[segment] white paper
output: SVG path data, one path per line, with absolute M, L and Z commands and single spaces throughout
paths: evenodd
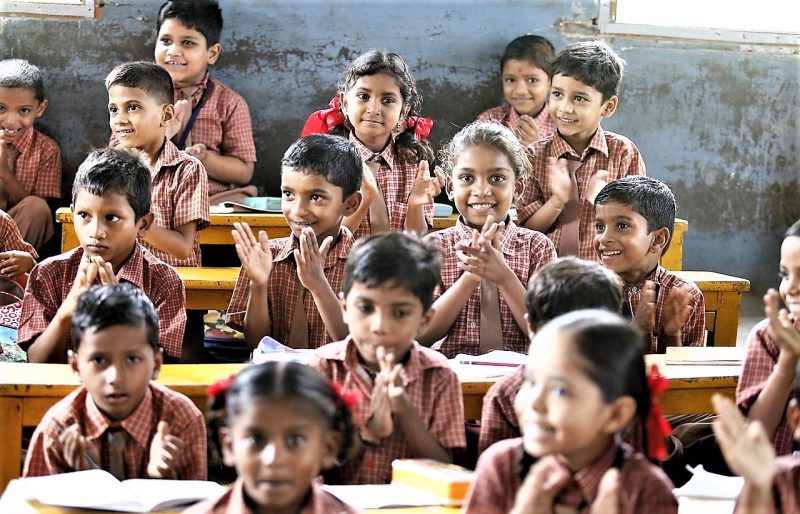
M 705 471 L 702 465 L 699 465 L 694 468 L 692 478 L 680 488 L 674 489 L 673 493 L 677 496 L 704 499 L 731 500 L 735 501 L 738 497 L 744 485 L 744 479 L 741 477 L 730 477 L 712 473 Z
M 443 500 L 430 492 L 412 488 L 402 484 L 371 484 L 367 485 L 322 485 L 324 489 L 346 503 L 360 509 L 375 509 L 397 507 L 410 507 L 437 506 L 446 505 Z

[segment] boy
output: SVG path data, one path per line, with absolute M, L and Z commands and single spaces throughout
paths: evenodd
M 349 257 L 340 299 L 342 312 L 350 332 L 347 339 L 327 345 L 317 350 L 312 365 L 340 386 L 359 389 L 366 398 L 355 407 L 353 414 L 358 434 L 347 462 L 326 476 L 327 482 L 344 484 L 387 483 L 391 480 L 391 460 L 403 458 L 429 458 L 444 462 L 452 462 L 452 451 L 465 447 L 462 394 L 458 378 L 440 353 L 422 346 L 414 339 L 427 328 L 432 316 L 433 293 L 439 274 L 439 263 L 436 250 L 407 234 L 390 232 L 360 240 Z
M 157 379 L 162 363 L 162 354 L 159 346 L 158 323 L 154 307 L 142 291 L 130 284 L 94 286 L 81 294 L 77 301 L 71 329 L 77 348 L 69 354 L 70 365 L 83 385 L 49 409 L 35 430 L 25 462 L 23 476 L 39 476 L 100 467 L 122 480 L 132 478 L 160 478 L 204 480 L 206 476 L 206 435 L 203 415 L 191 400 L 151 381 Z
M 225 85 L 210 76 L 207 69 L 216 62 L 221 52 L 220 37 L 223 22 L 220 8 L 215 0 L 176 0 L 166 2 L 159 10 L 155 62 L 168 71 L 175 87 L 174 99 L 178 117 L 171 126 L 171 137 L 179 148 L 196 157 L 202 162 L 208 175 L 209 204 L 217 204 L 223 201 L 241 201 L 245 196 L 257 196 L 256 186 L 247 186 L 253 175 L 256 153 L 249 110 L 244 99 Z
M 504 98 L 508 104 L 486 110 L 478 116 L 477 121 L 490 121 L 500 123 L 512 130 L 523 145 L 527 146 L 554 133 L 555 125 L 546 106 L 549 93 L 551 64 L 555 56 L 555 51 L 551 42 L 542 36 L 532 35 L 524 35 L 515 39 L 507 45 L 501 59 L 501 75 Z
M 78 169 L 74 180 L 71 206 L 76 234 L 81 246 L 64 254 L 47 259 L 35 267 L 29 278 L 23 302 L 19 330 L 19 344 L 27 351 L 30 362 L 66 362 L 70 339 L 70 326 L 79 294 L 97 281 L 106 284 L 129 282 L 143 290 L 153 303 L 158 314 L 161 342 L 169 360 L 180 358 L 185 322 L 185 297 L 183 285 L 175 270 L 155 257 L 138 243 L 137 238 L 144 236 L 152 224 L 153 216 L 150 212 L 150 171 L 139 155 L 127 150 L 106 149 L 91 153 Z
M 144 244 L 156 257 L 173 266 L 200 266 L 201 259 L 198 232 L 209 224 L 208 184 L 205 170 L 199 160 L 179 150 L 165 136 L 166 127 L 174 117 L 172 81 L 168 73 L 155 64 L 144 62 L 129 62 L 116 67 L 107 77 L 105 83 L 109 98 L 110 128 L 121 146 L 141 150 L 146 154 L 152 175 L 152 209 L 154 221 L 144 237 Z
M 624 61 L 605 43 L 598 41 L 571 44 L 565 48 L 552 63 L 550 93 L 548 108 L 558 132 L 529 147 L 533 169 L 533 178 L 528 182 L 519 204 L 518 222 L 529 228 L 543 232 L 552 239 L 560 256 L 575 255 L 583 259 L 598 261 L 592 242 L 594 217 L 592 207 L 596 195 L 607 182 L 629 175 L 645 175 L 645 165 L 635 145 L 625 137 L 604 131 L 600 125 L 601 119 L 611 117 L 617 108 L 619 85 L 623 75 Z
M 594 246 L 597 256 L 605 266 L 617 273 L 623 279 L 623 314 L 634 319 L 645 335 L 649 353 L 665 353 L 667 346 L 702 346 L 704 342 L 705 305 L 702 293 L 695 284 L 684 281 L 659 265 L 659 259 L 669 247 L 675 218 L 676 204 L 674 196 L 668 187 L 656 179 L 631 175 L 605 185 L 595 198 L 595 231 Z
M 38 250 L 54 235 L 53 214 L 46 200 L 56 201 L 61 198 L 61 167 L 60 150 L 56 142 L 33 128 L 35 120 L 44 114 L 48 103 L 44 96 L 43 80 L 39 69 L 25 60 L 17 59 L 0 60 L 0 209 L 5 210 L 13 218 L 25 240 Z
M 361 201 L 362 160 L 359 153 L 353 144 L 338 136 L 314 134 L 296 141 L 286 152 L 281 162 L 282 211 L 292 232 L 290 237 L 269 240 L 262 230 L 257 241 L 247 225 L 236 225 L 233 233 L 242 267 L 228 309 L 227 324 L 243 330 L 249 346 L 254 348 L 265 335 L 295 348 L 315 348 L 332 341 L 344 338 L 347 334 L 335 291 L 341 290 L 347 258 L 354 241 L 352 234 L 342 224 L 343 219 L 357 209 Z
M 548 321 L 562 314 L 580 309 L 603 308 L 619 314 L 622 303 L 622 292 L 619 278 L 612 272 L 598 264 L 571 257 L 565 257 L 547 264 L 531 277 L 526 297 L 527 319 L 531 336 Z M 484 396 L 478 447 L 479 454 L 498 441 L 522 436 L 514 407 L 514 400 L 524 380 L 524 366 L 520 366 L 514 373 L 494 384 Z

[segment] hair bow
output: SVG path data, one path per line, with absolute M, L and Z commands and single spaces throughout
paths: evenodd
M 341 105 L 338 97 L 334 97 L 329 103 L 328 108 L 313 112 L 307 119 L 301 132 L 301 137 L 316 133 L 328 134 L 336 127 L 344 123 L 345 117 L 340 108 Z
M 408 128 L 412 128 L 416 139 L 419 141 L 428 139 L 429 136 L 434 123 L 432 119 L 413 116 L 408 116 L 406 119 L 406 125 Z
M 231 375 L 227 377 L 222 379 L 221 379 L 209 386 L 207 393 L 210 400 L 215 400 L 220 393 L 226 394 L 228 389 L 235 378 L 235 375 Z
M 336 401 L 338 405 L 344 405 L 352 415 L 358 403 L 363 399 L 363 395 L 361 391 L 357 389 L 353 389 L 345 390 L 342 385 L 336 382 L 331 383 L 335 395 Z
M 652 459 L 663 461 L 667 456 L 665 438 L 672 433 L 672 428 L 665 418 L 661 407 L 657 398 L 669 388 L 669 379 L 660 374 L 657 365 L 653 364 L 647 379 L 651 404 L 649 413 L 645 425 L 648 446 L 647 451 L 648 456 Z

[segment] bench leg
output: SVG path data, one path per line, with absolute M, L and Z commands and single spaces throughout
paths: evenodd
M 20 477 L 22 437 L 22 400 L 18 398 L 7 398 L 0 398 L 0 445 L 0 491 L 4 490 L 10 481 Z

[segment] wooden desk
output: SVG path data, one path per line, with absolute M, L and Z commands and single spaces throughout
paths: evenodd
M 186 310 L 206 310 L 213 309 L 227 311 L 239 271 L 239 267 L 175 267 L 177 272 L 184 284 L 186 295 Z

